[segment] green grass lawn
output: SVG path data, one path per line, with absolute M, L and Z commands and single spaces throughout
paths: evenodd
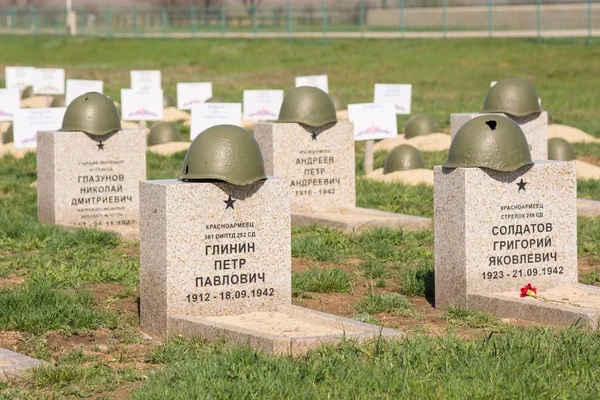
M 122 242 L 115 234 L 90 230 L 75 231 L 36 223 L 35 155 L 30 154 L 20 161 L 6 155 L 0 161 L 0 344 L 49 362 L 17 381 L 0 382 L 0 398 L 135 398 L 139 399 L 190 398 L 569 398 L 597 398 L 600 357 L 600 335 L 571 328 L 551 328 L 505 322 L 493 316 L 461 308 L 434 311 L 426 300 L 433 297 L 433 233 L 376 230 L 356 236 L 316 227 L 292 228 L 293 286 L 294 303 L 319 310 L 329 302 L 338 301 L 341 315 L 406 331 L 408 339 L 326 347 L 299 358 L 265 356 L 245 347 L 176 338 L 159 345 L 145 338 L 138 329 L 137 304 L 139 293 L 139 243 Z M 450 113 L 480 109 L 490 81 L 517 75 L 531 79 L 557 122 L 569 124 L 600 138 L 597 110 L 599 98 L 600 47 L 585 45 L 583 40 L 535 42 L 518 40 L 392 41 L 333 41 L 326 47 L 315 41 L 300 41 L 289 45 L 286 41 L 120 40 L 12 37 L 0 36 L 0 65 L 64 66 L 70 78 L 104 79 L 106 92 L 118 99 L 119 88 L 129 86 L 129 69 L 161 68 L 165 90 L 174 95 L 177 81 L 213 81 L 215 95 L 241 102 L 241 90 L 259 88 L 292 88 L 294 75 L 328 73 L 331 92 L 344 95 L 349 103 L 371 101 L 374 82 L 413 83 L 413 111 L 430 113 L 442 128 L 448 127 Z M 432 217 L 433 189 L 379 183 L 357 179 L 357 202 L 359 206 Z M 600 285 L 600 219 L 580 219 L 578 225 L 580 281 Z M 174 178 L 183 162 L 184 152 L 166 158 L 148 153 L 148 179 Z M 599 182 L 579 182 L 579 196 L 600 199 Z M 599 145 L 576 145 L 579 155 L 600 159 Z M 446 152 L 424 153 L 427 168 L 445 161 Z M 356 175 L 362 175 L 363 145 L 356 145 Z M 375 153 L 375 168 L 383 165 L 386 153 Z M 401 127 L 407 118 L 398 118 Z

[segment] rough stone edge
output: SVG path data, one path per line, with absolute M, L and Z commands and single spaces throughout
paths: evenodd
M 0 368 L 0 381 L 6 380 L 12 377 L 17 377 L 21 375 L 30 368 L 37 367 L 44 365 L 45 364 L 41 361 L 0 347 L 0 359 L 7 359 L 13 364 L 1 367 Z
M 367 231 L 371 229 L 379 228 L 402 229 L 412 231 L 431 229 L 432 225 L 432 221 L 430 218 L 406 215 L 407 214 L 399 214 L 377 210 L 356 207 L 351 210 L 359 210 L 359 214 L 365 214 L 365 211 L 376 215 L 389 217 L 389 220 L 370 220 L 366 214 L 363 221 L 343 221 L 343 215 L 337 218 L 326 217 L 318 213 L 292 212 L 292 225 L 297 226 L 320 225 L 331 228 L 340 230 L 345 233 L 358 233 Z
M 580 308 L 572 306 L 542 302 L 544 301 L 534 302 L 526 299 L 506 297 L 499 293 L 480 294 L 468 294 L 468 307 L 477 310 L 490 313 L 501 317 L 528 320 L 554 325 L 573 325 L 582 326 L 592 330 L 598 330 L 599 313 L 592 310 Z M 585 285 L 577 284 L 577 286 L 587 291 L 593 287 L 589 285 Z M 600 287 L 596 290 L 600 295 Z

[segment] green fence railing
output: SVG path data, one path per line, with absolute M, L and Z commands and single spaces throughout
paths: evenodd
M 594 37 L 600 35 L 600 0 L 563 1 L 547 0 L 519 0 L 517 5 L 498 4 L 493 0 L 471 0 L 468 6 L 456 6 L 454 0 L 430 0 L 418 2 L 413 0 L 350 1 L 341 5 L 335 3 L 303 4 L 290 0 L 284 5 L 253 4 L 249 7 L 231 4 L 208 7 L 194 5 L 183 7 L 77 7 L 72 10 L 75 14 L 75 26 L 67 27 L 68 13 L 64 8 L 27 7 L 0 8 L 0 34 L 40 34 L 115 37 L 194 38 L 210 37 L 221 38 L 248 38 L 255 39 L 281 37 L 291 42 L 296 38 L 321 38 L 324 44 L 335 38 L 378 38 L 403 39 L 407 38 L 516 37 L 532 37 L 539 41 L 547 37 L 583 37 L 591 44 Z

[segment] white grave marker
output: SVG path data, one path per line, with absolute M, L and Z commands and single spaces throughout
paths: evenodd
M 28 86 L 32 86 L 35 82 L 35 67 L 11 67 L 7 66 L 5 69 L 5 78 L 6 88 L 18 87 L 21 91 Z
M 354 141 L 372 140 L 388 138 L 392 138 L 397 136 L 397 125 L 395 108 L 393 104 L 389 103 L 376 104 L 374 103 L 365 103 L 361 104 L 352 104 L 348 105 L 349 116 L 349 120 L 354 123 Z
M 203 103 L 213 96 L 212 87 L 212 82 L 197 82 L 193 83 L 177 83 L 177 102 L 179 110 L 191 110 L 193 105 Z
M 35 71 L 35 81 L 33 87 L 34 94 L 47 95 L 61 95 L 65 93 L 65 69 L 41 68 L 37 68 Z
M 392 103 L 396 114 L 411 114 L 411 108 L 412 84 L 375 84 L 374 91 L 374 103 L 378 104 L 387 103 Z
M 20 93 L 17 87 L 6 89 L 0 89 L 0 121 L 10 121 L 14 120 L 20 108 Z
M 161 70 L 132 70 L 130 73 L 131 80 L 130 85 L 131 89 L 138 90 L 162 90 L 161 77 Z
M 65 104 L 68 105 L 76 98 L 84 94 L 91 92 L 103 93 L 103 81 L 99 80 L 87 80 L 67 79 L 66 83 L 66 87 Z
M 242 123 L 241 118 L 242 110 L 241 103 L 202 103 L 193 106 L 192 109 L 191 116 L 190 139 L 192 140 L 205 130 L 213 126 L 224 124 L 228 124 L 232 125 L 241 126 Z
M 243 100 L 244 120 L 277 120 L 278 118 L 280 109 L 283 102 L 284 94 L 283 90 L 245 90 L 243 94 Z
M 122 119 L 128 121 L 151 121 L 162 120 L 164 116 L 163 101 L 163 90 L 157 90 L 143 91 L 131 89 L 121 89 L 121 96 Z
M 66 108 L 39 108 L 35 109 L 20 109 L 13 122 L 14 142 L 16 148 L 35 148 L 37 144 L 36 136 L 38 131 L 54 131 L 61 128 Z
M 316 87 L 328 93 L 328 75 L 316 75 L 314 76 L 301 76 L 295 78 L 295 87 L 306 86 L 311 86 Z

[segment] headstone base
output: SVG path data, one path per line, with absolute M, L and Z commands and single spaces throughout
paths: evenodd
M 355 207 L 333 211 L 316 213 L 298 212 L 292 212 L 292 224 L 296 226 L 321 225 L 326 227 L 340 230 L 346 233 L 357 233 L 366 231 L 371 229 L 387 227 L 392 229 L 421 230 L 431 228 L 431 218 L 413 216 L 363 208 Z
M 8 143 L 6 144 L 0 144 L 0 158 L 5 156 L 9 154 L 13 156 L 17 159 L 23 159 L 28 152 L 36 152 L 36 148 L 16 148 L 13 143 Z
M 578 217 L 585 217 L 592 218 L 600 216 L 600 201 L 591 200 L 585 199 L 581 199 L 577 198 L 577 213 Z
M 167 143 L 150 146 L 146 149 L 153 153 L 165 156 L 169 156 L 175 154 L 179 152 L 186 151 L 190 148 L 191 142 L 171 142 Z
M 520 298 L 518 292 L 482 293 L 468 295 L 468 307 L 503 317 L 535 321 L 547 324 L 558 325 L 577 325 L 586 327 L 592 330 L 598 329 L 600 306 L 600 287 L 581 284 L 569 284 L 546 290 L 538 294 L 538 299 L 528 297 Z M 550 299 L 541 299 L 545 294 L 550 292 L 573 293 L 579 293 L 578 299 L 568 302 L 562 296 L 554 302 Z M 597 303 L 598 309 L 592 305 Z
M 223 339 L 229 342 L 240 344 L 248 344 L 270 354 L 299 356 L 324 344 L 335 344 L 347 339 L 359 342 L 369 341 L 380 337 L 389 338 L 402 338 L 406 335 L 401 332 L 364 323 L 333 315 L 323 313 L 292 305 L 279 305 L 275 311 L 259 311 L 236 315 L 212 317 L 195 317 L 183 315 L 169 316 L 169 322 L 171 334 L 180 334 L 186 336 L 199 336 L 209 340 Z
M 0 348 L 0 381 L 1 381 L 16 377 L 22 374 L 30 368 L 41 366 L 42 362 L 38 360 L 12 351 Z

